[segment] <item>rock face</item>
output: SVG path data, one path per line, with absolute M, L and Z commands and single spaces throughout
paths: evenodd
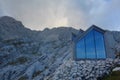
M 43 42 L 35 42 L 29 39 L 14 39 L 10 40 L 6 40 L 2 42 L 1 41 L 0 54 L 0 78 L 3 80 L 21 80 L 22 78 L 29 79 L 27 80 L 33 79 L 37 80 L 42 79 L 42 80 L 47 76 L 53 73 L 59 66 L 60 65 L 66 60 L 70 59 L 72 57 L 71 54 L 72 51 L 71 50 L 70 41 L 66 42 L 67 41 L 59 41 Z
M 0 19 L 0 60 L 0 78 L 3 80 L 16 80 L 29 79 L 27 80 L 33 79 L 37 80 L 38 79 L 42 79 L 42 80 L 47 76 L 53 73 L 63 62 L 64 61 L 69 59 L 73 56 L 70 55 L 72 54 L 71 47 L 71 33 L 74 32 L 78 32 L 77 30 L 70 28 L 63 28 L 65 27 L 60 28 L 46 29 L 43 31 L 33 31 L 28 29 L 23 26 L 21 22 L 17 21 L 14 19 L 10 17 L 3 17 L 1 18 Z
M 76 33 L 76 35 L 79 31 L 69 27 L 70 28 L 60 27 L 61 28 L 46 29 L 42 31 L 33 31 L 24 27 L 20 21 L 16 21 L 16 20 L 10 17 L 5 16 L 0 18 L 0 79 L 3 80 L 52 80 L 57 80 L 62 79 L 71 80 L 92 79 L 92 80 L 102 76 L 103 74 L 107 74 L 110 70 L 113 65 L 114 60 L 109 59 L 97 61 L 73 61 L 72 58 L 73 55 L 72 50 L 72 43 L 71 39 L 72 33 Z M 106 36 L 109 35 L 105 40 L 110 39 L 113 41 L 107 41 L 109 45 L 108 44 L 108 48 L 114 48 L 115 44 L 119 43 L 119 38 L 116 36 L 120 35 L 119 32 L 113 32 L 107 31 Z M 113 52 L 116 50 L 112 49 L 108 52 L 114 51 Z M 97 76 L 94 79 L 93 76 Z
M 116 53 L 115 52 L 114 48 L 116 43 L 117 43 L 114 38 L 113 33 L 109 31 L 108 30 L 105 34 L 105 40 L 106 52 L 108 53 L 107 56 L 109 57 L 113 56 L 111 57 L 115 57 L 116 56 L 112 53 Z
M 111 57 L 111 58 L 115 58 L 116 57 L 115 55 L 120 54 L 120 48 L 119 48 L 120 47 L 120 32 L 117 32 L 117 31 L 116 32 L 115 31 L 106 31 L 104 35 L 105 37 L 104 38 L 105 38 L 105 47 L 106 47 L 106 52 L 109 53 L 107 55 L 110 58 Z M 111 56 L 112 56 L 112 57 Z

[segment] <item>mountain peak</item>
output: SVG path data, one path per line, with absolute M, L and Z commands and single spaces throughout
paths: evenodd
M 9 16 L 2 16 L 1 18 L 0 16 L 0 21 L 17 21 L 15 19 Z
M 14 27 L 24 27 L 24 24 L 23 26 L 22 22 L 17 20 L 12 17 L 8 16 L 4 16 L 0 17 L 0 24 L 1 24 L 7 25 L 3 27 L 11 27 L 9 28 Z M 2 26 L 3 26 L 4 25 L 2 25 Z
M 11 17 L 7 16 L 3 16 L 1 17 L 0 18 L 0 38 L 3 39 L 10 39 L 18 37 L 24 37 L 29 35 L 30 33 L 29 34 L 30 30 L 26 28 L 25 28 L 23 24 L 21 24 L 23 23 Z

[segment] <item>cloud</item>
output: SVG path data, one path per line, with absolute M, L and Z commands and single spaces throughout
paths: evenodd
M 62 26 L 64 25 L 67 26 L 67 19 L 65 15 L 64 14 L 66 10 L 64 9 L 66 8 L 65 5 L 66 4 L 64 0 L 58 1 L 60 0 L 52 0 L 52 2 L 51 2 L 48 0 L 11 0 L 13 1 L 8 0 L 4 0 L 2 1 L 4 5 L 3 8 L 4 6 L 4 8 L 7 12 L 9 14 L 13 17 L 17 19 L 22 21 L 24 25 L 33 29 L 44 29 L 46 27 L 51 27 L 49 28 L 53 27 Z
M 120 22 L 120 15 L 119 17 L 120 12 L 119 8 L 120 10 L 120 4 L 119 6 L 120 2 L 120 1 L 116 0 L 102 0 L 104 1 L 101 0 L 100 3 L 99 0 L 98 0 L 99 3 L 97 5 L 97 2 L 95 6 L 94 4 L 94 6 L 91 10 L 91 14 L 90 15 L 89 14 L 91 23 L 98 24 L 96 25 L 103 26 L 103 28 L 113 30 L 120 30 L 120 25 L 119 20 Z
M 81 28 L 85 29 L 92 25 L 93 24 L 95 24 L 105 29 L 116 30 L 120 30 L 120 26 L 119 28 L 120 22 L 120 15 L 119 17 L 120 11 L 120 1 L 118 0 L 80 0 L 0 0 L 0 16 L 7 15 L 11 16 L 23 22 L 23 24 L 29 28 L 34 29 L 39 29 L 41 30 L 47 27 L 51 28 L 53 27 L 64 26 L 68 26 L 73 27 L 78 29 Z M 114 29 L 113 27 L 114 25 Z

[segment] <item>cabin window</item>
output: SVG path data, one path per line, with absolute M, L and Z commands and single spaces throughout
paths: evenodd
M 104 43 L 104 38 L 102 33 L 97 31 L 93 29 L 92 31 L 91 29 L 91 31 L 86 34 L 88 35 L 86 35 L 76 43 L 76 55 L 75 55 L 77 59 L 102 59 L 106 58 L 105 48 Z
M 81 39 L 76 46 L 78 46 L 76 48 L 77 56 L 76 54 L 77 58 L 83 58 L 81 59 L 85 58 L 86 54 L 85 56 L 85 46 L 84 39 Z M 79 53 L 80 53 L 80 54 L 79 55 Z
M 97 58 L 106 58 L 105 49 L 104 43 L 104 39 L 103 34 L 99 33 L 101 32 L 94 31 L 95 37 L 95 42 L 96 50 Z

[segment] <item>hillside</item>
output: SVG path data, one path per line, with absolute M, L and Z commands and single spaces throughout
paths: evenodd
M 70 72 L 69 71 L 67 68 L 73 69 L 66 77 L 66 80 L 71 80 L 76 79 L 76 77 L 74 77 L 72 78 L 67 76 L 71 75 L 73 76 L 74 74 L 74 70 L 75 66 L 77 65 L 77 68 L 83 68 L 82 70 L 84 71 L 84 69 L 85 69 L 91 72 L 91 66 L 88 66 L 88 68 L 86 68 L 86 64 L 84 64 L 85 62 L 83 61 L 77 62 L 72 59 L 73 57 L 72 48 L 72 42 L 71 37 L 72 39 L 72 33 L 73 33 L 77 34 L 79 31 L 70 27 L 62 27 L 50 29 L 47 28 L 42 31 L 34 31 L 27 28 L 19 21 L 7 16 L 5 16 L 0 18 L 0 79 L 3 80 L 51 80 L 58 80 L 58 78 L 62 80 L 65 78 L 63 77 L 61 78 L 57 77 L 58 75 L 62 73 L 63 75 L 61 76 L 67 75 L 64 73 L 65 72 Z M 120 41 L 120 32 L 112 31 L 106 31 L 105 35 L 107 36 L 106 39 L 109 45 L 110 50 L 114 52 L 114 49 L 111 48 L 115 48 L 115 44 L 118 44 Z M 107 59 L 106 62 L 102 61 L 98 61 L 98 66 L 96 67 L 99 67 L 99 65 L 102 65 L 102 71 L 106 71 L 105 74 L 110 72 L 110 71 L 113 66 L 112 62 L 113 63 L 116 64 L 116 62 L 115 60 Z M 77 75 L 78 80 L 80 80 L 82 79 L 80 75 Z M 82 74 L 81 69 L 79 69 L 77 73 L 81 73 Z M 107 65 L 103 65 L 107 62 L 108 63 L 108 67 L 105 66 Z M 99 76 L 95 78 L 101 77 L 102 74 L 103 76 L 103 73 L 101 73 L 100 76 Z M 88 65 L 92 62 L 86 62 L 88 63 L 87 66 Z M 96 64 L 93 60 L 93 65 Z M 79 67 L 79 66 L 83 64 L 83 66 Z M 60 72 L 62 69 L 64 72 Z M 93 76 L 94 77 L 94 74 L 90 74 Z M 86 77 L 85 75 L 82 76 Z M 97 70 L 99 69 L 97 68 L 96 68 Z M 67 79 L 69 78 L 71 78 L 71 79 Z M 93 78 L 89 78 L 91 79 L 93 79 Z M 103 64 L 100 63 L 102 62 Z
M 35 74 L 37 71 L 42 79 L 46 76 L 54 72 L 57 67 L 62 64 L 63 61 L 71 58 L 71 33 L 74 32 L 78 32 L 78 31 L 72 28 L 66 28 L 62 27 L 60 28 L 46 29 L 43 31 L 33 31 L 24 27 L 20 21 L 16 21 L 16 20 L 10 17 L 5 16 L 0 18 L 0 37 L 1 41 L 0 42 L 0 60 L 1 58 L 0 65 L 0 70 L 1 70 L 0 74 L 0 78 L 2 79 L 11 80 L 15 80 L 19 78 L 23 75 L 28 75 L 28 76 L 33 78 L 37 76 L 38 75 L 32 75 Z

